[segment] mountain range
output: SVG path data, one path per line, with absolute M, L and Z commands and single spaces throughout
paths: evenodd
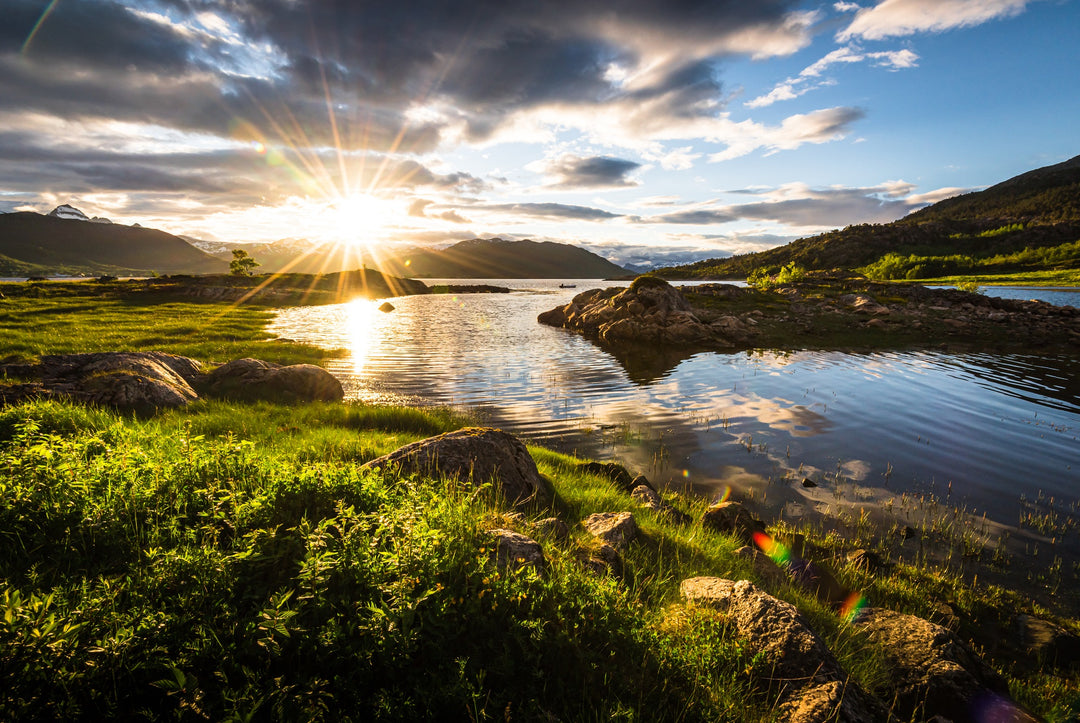
M 228 263 L 203 252 L 177 236 L 155 229 L 111 223 L 106 219 L 92 219 L 70 206 L 62 205 L 48 215 L 31 212 L 0 213 L 0 276 L 21 276 L 67 274 L 147 275 L 151 273 L 186 273 L 195 274 L 228 272 Z
M 959 255 L 980 259 L 1019 253 L 1027 249 L 1046 249 L 1068 245 L 1080 240 L 1080 155 L 1067 161 L 1021 174 L 981 191 L 950 197 L 891 223 L 855 225 L 802 239 L 766 251 L 702 261 L 660 270 L 656 273 L 669 278 L 744 278 L 757 269 L 773 269 L 793 263 L 809 270 L 853 270 L 874 264 L 888 254 L 942 258 Z M 1075 255 L 1072 249 L 1067 249 L 1066 258 Z
M 238 245 L 183 237 L 201 250 L 223 259 L 232 259 L 232 248 L 242 248 L 260 263 L 259 272 L 329 273 L 356 268 L 360 265 L 376 266 L 394 276 L 418 278 L 606 278 L 633 273 L 587 250 L 567 244 L 526 240 L 512 241 L 499 238 L 466 240 L 443 249 L 413 247 L 379 252 L 377 257 L 359 257 L 356 251 L 346 246 L 331 244 L 320 244 L 304 239 L 285 239 L 268 243 Z

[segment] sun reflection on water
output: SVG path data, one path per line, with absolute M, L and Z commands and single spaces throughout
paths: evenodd
M 381 301 L 371 300 L 361 298 L 346 304 L 344 308 L 345 316 L 344 324 L 348 347 L 351 353 L 351 360 L 354 374 L 361 374 L 371 355 L 372 348 L 377 339 L 375 332 L 379 317 L 383 313 L 377 308 Z

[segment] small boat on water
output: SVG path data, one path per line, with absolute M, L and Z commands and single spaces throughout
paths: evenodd
M 558 288 L 576 288 L 576 284 L 566 284 L 560 283 Z

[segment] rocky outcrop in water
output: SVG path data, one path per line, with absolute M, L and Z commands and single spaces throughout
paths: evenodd
M 656 343 L 680 345 L 691 345 L 722 341 L 720 337 L 696 316 L 684 296 L 664 280 L 651 277 L 639 277 L 627 289 L 590 290 L 577 295 L 570 303 L 539 315 L 540 323 L 572 329 L 610 344 L 641 343 Z
M 1044 302 L 1004 299 L 950 289 L 931 289 L 915 285 L 890 285 L 859 281 L 805 282 L 761 290 L 718 283 L 674 288 L 658 278 L 640 277 L 628 288 L 593 289 L 578 295 L 568 304 L 539 314 L 538 322 L 580 332 L 614 354 L 629 370 L 636 358 L 674 350 L 750 348 L 904 348 L 950 345 L 980 346 L 997 349 L 1020 346 L 1027 348 L 1070 348 L 1080 344 L 1080 309 L 1052 305 Z M 671 366 L 682 357 L 676 354 Z
M 464 483 L 492 483 L 497 494 L 513 505 L 530 504 L 541 507 L 548 507 L 553 500 L 553 492 L 549 482 L 543 479 L 525 445 L 513 435 L 497 429 L 470 427 L 408 444 L 389 454 L 367 463 L 362 469 L 395 469 L 407 474 L 415 472 L 433 476 L 451 478 Z
M 56 397 L 143 414 L 186 405 L 202 397 L 291 402 L 341 400 L 344 395 L 340 383 L 323 368 L 312 365 L 283 366 L 252 359 L 237 360 L 207 373 L 200 362 L 183 356 L 152 351 L 148 352 L 109 352 L 43 356 L 39 362 L 31 364 L 16 363 L 0 365 L 0 377 L 15 381 L 0 385 L 0 404 L 13 404 L 32 399 Z

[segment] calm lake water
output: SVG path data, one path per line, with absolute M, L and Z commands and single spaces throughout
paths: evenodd
M 617 359 L 578 335 L 536 323 L 537 314 L 566 302 L 582 290 L 619 283 L 575 281 L 576 289 L 559 289 L 559 281 L 485 281 L 516 289 L 513 293 L 416 296 L 391 299 L 396 310 L 384 314 L 370 301 L 282 310 L 270 328 L 278 336 L 349 351 L 327 365 L 353 398 L 374 402 L 451 406 L 468 409 L 488 423 L 564 451 L 618 460 L 657 483 L 717 496 L 729 485 L 781 516 L 810 516 L 842 501 L 881 505 L 904 496 L 935 500 L 1003 525 L 1017 525 L 1022 510 L 1034 504 L 1060 522 L 1075 511 L 1080 491 L 1080 355 L 913 352 L 855 353 L 769 350 Z M 1080 305 L 1076 292 L 1009 288 L 1000 293 Z M 1070 530 L 1052 549 L 1073 559 L 1080 545 L 1077 529 Z M 1032 531 L 1015 533 L 1030 547 L 1042 538 Z

